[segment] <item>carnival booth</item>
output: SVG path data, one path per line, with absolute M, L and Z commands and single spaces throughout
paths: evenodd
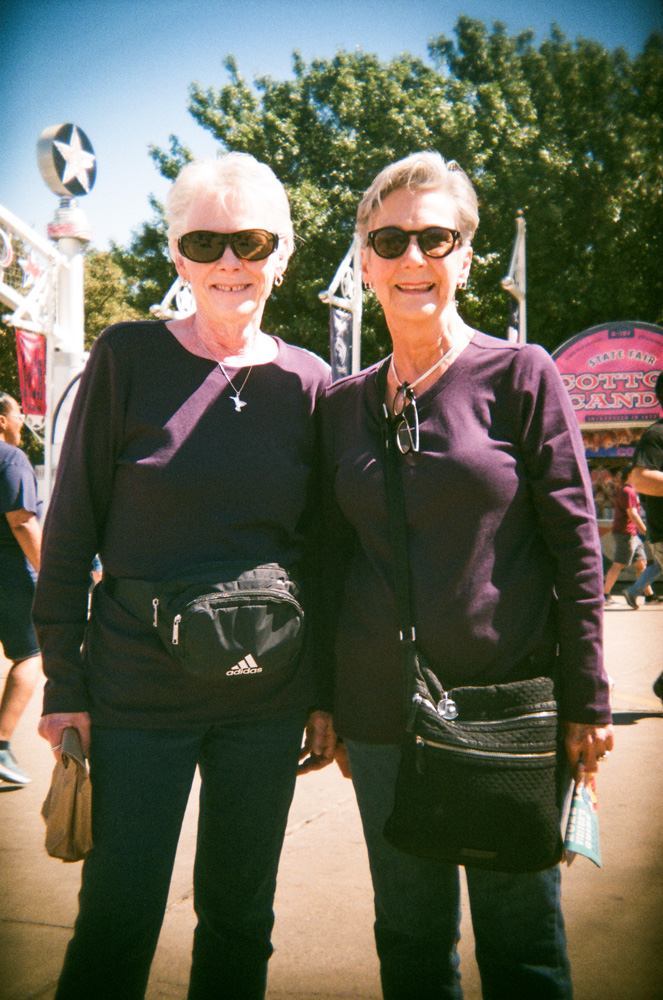
M 620 484 L 619 470 L 632 460 L 636 444 L 645 428 L 663 415 L 655 393 L 656 380 L 663 369 L 663 327 L 635 321 L 614 323 L 591 327 L 566 341 L 552 355 L 568 390 L 581 428 L 591 475 L 604 555 L 612 560 L 613 550 L 611 531 L 615 493 Z

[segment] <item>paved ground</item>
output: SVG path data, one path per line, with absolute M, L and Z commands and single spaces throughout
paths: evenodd
M 661 702 L 651 692 L 651 683 L 663 667 L 663 604 L 633 612 L 621 601 L 606 612 L 607 666 L 616 683 L 614 702 L 618 747 L 601 773 L 599 792 L 603 869 L 580 857 L 564 875 L 565 909 L 577 1000 L 660 1000 L 663 992 L 663 718 Z M 297 1000 L 306 998 L 379 1000 L 380 992 L 372 938 L 372 893 L 353 790 L 335 767 L 301 779 L 293 805 L 280 874 L 276 906 L 275 953 L 270 966 L 269 1000 Z M 48 858 L 43 849 L 43 824 L 39 812 L 49 784 L 52 761 L 48 746 L 35 735 L 41 699 L 36 693 L 12 741 L 19 763 L 35 779 L 26 789 L 0 793 L 0 1000 L 51 1000 L 65 948 L 75 916 L 80 867 Z M 165 921 L 147 995 L 148 1000 L 175 1000 L 185 997 L 192 929 L 191 877 L 196 813 L 194 789 L 181 842 Z M 461 962 L 466 1000 L 480 1000 L 470 923 L 465 916 L 462 929 Z M 6 674 L 7 664 L 0 660 L 0 678 Z

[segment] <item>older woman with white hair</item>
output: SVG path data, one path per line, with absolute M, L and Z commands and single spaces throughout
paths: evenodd
M 433 152 L 422 152 L 385 167 L 365 193 L 356 215 L 364 278 L 382 305 L 394 348 L 387 360 L 336 383 L 327 392 L 324 415 L 328 473 L 336 509 L 334 548 L 336 586 L 327 602 L 335 617 L 336 659 L 335 727 L 343 739 L 362 817 L 375 891 L 375 932 L 385 1000 L 458 1000 L 462 997 L 457 952 L 460 895 L 457 863 L 436 849 L 445 831 L 466 808 L 467 783 L 459 780 L 455 802 L 441 812 L 404 817 L 415 826 L 411 841 L 394 829 L 392 816 L 407 724 L 411 727 L 425 698 L 418 690 L 406 709 L 403 650 L 409 653 L 416 625 L 416 652 L 427 661 L 430 686 L 446 693 L 542 678 L 548 691 L 554 678 L 569 763 L 575 773 L 581 756 L 587 777 L 613 746 L 608 684 L 601 657 L 602 567 L 592 493 L 576 418 L 554 363 L 542 348 L 494 339 L 470 327 L 457 312 L 456 295 L 469 279 L 473 238 L 479 220 L 476 195 L 464 170 Z M 485 815 L 463 832 L 467 880 L 484 998 L 569 999 L 571 990 L 560 898 L 560 867 L 546 860 L 543 870 L 483 870 L 493 854 L 493 830 Z M 386 501 L 393 454 L 401 483 L 406 560 L 398 557 Z M 449 720 L 459 712 L 451 697 L 439 694 L 424 708 Z M 418 744 L 414 775 L 427 773 L 427 749 Z M 552 808 L 552 843 L 561 854 L 559 831 Z M 526 820 L 518 832 L 526 847 L 533 835 Z M 426 825 L 431 825 L 439 841 L 422 844 Z M 405 592 L 411 604 L 409 621 L 402 614 Z M 440 786 L 444 784 L 443 758 L 438 756 Z M 407 797 L 412 790 L 402 780 L 397 787 Z
M 58 756 L 64 728 L 77 727 L 91 763 L 93 847 L 83 866 L 80 910 L 57 989 L 60 1000 L 143 998 L 165 910 L 178 838 L 196 767 L 200 769 L 201 786 L 194 882 L 195 929 L 189 999 L 259 1000 L 265 993 L 276 875 L 296 773 L 326 764 L 334 751 L 315 664 L 315 548 L 317 533 L 317 402 L 329 382 L 329 368 L 320 358 L 264 332 L 260 323 L 271 288 L 282 281 L 294 244 L 286 191 L 270 169 L 244 153 L 184 166 L 168 195 L 169 245 L 179 276 L 190 285 L 196 309 L 188 318 L 119 324 L 104 331 L 93 347 L 78 389 L 45 528 L 43 559 L 34 612 L 47 678 L 40 732 Z M 90 563 L 99 552 L 104 570 L 86 622 Z

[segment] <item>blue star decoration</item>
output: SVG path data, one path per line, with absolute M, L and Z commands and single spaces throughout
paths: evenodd
M 85 133 L 74 124 L 64 124 L 54 136 L 52 145 L 53 163 L 62 184 L 72 196 L 88 194 L 94 183 L 96 176 L 96 158 L 92 147 Z

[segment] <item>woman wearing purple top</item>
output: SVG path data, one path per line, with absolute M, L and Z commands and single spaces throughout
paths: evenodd
M 558 647 L 555 677 L 569 763 L 575 772 L 581 753 L 587 775 L 593 774 L 613 743 L 607 679 L 601 661 L 602 566 L 590 484 L 576 418 L 554 364 L 544 350 L 491 338 L 467 326 L 456 311 L 455 290 L 466 285 L 472 258 L 471 241 L 478 222 L 477 199 L 465 172 L 436 153 L 417 153 L 382 170 L 362 199 L 357 219 L 364 279 L 382 304 L 393 343 L 384 399 L 375 387 L 378 365 L 334 384 L 327 392 L 324 416 L 328 471 L 336 515 L 334 589 L 336 684 L 334 721 L 357 793 L 375 889 L 375 933 L 386 1000 L 437 1000 L 462 997 L 458 968 L 459 886 L 457 866 L 409 857 L 390 847 L 381 833 L 392 808 L 403 724 L 404 691 L 380 439 L 380 413 L 384 401 L 396 426 L 405 498 L 413 612 L 418 646 L 446 688 L 506 682 L 551 672 Z M 504 874 L 467 867 L 467 877 L 483 992 L 485 998 L 570 998 L 571 987 L 560 901 L 560 868 L 533 874 Z
M 316 356 L 264 333 L 260 321 L 273 284 L 280 284 L 294 246 L 287 194 L 271 170 L 249 155 L 233 153 L 216 160 L 184 167 L 168 195 L 169 246 L 180 277 L 190 284 L 197 310 L 186 319 L 120 324 L 105 331 L 93 347 L 76 396 L 45 528 L 44 552 L 34 611 L 47 680 L 40 731 L 58 755 L 64 726 L 77 726 L 91 762 L 93 847 L 83 866 L 80 909 L 57 991 L 59 1000 L 142 999 L 165 910 L 178 837 L 196 767 L 202 776 L 194 882 L 195 929 L 189 999 L 260 1000 L 264 998 L 277 867 L 300 757 L 302 771 L 324 765 L 334 754 L 329 714 L 309 708 L 325 704 L 316 676 L 315 643 L 310 641 L 279 677 L 267 682 L 255 662 L 209 676 L 193 675 L 165 648 L 154 628 L 131 613 L 123 597 L 143 581 L 160 581 L 215 561 L 240 560 L 258 564 L 277 563 L 302 581 L 305 610 L 312 608 L 318 477 L 316 404 L 329 382 L 329 367 Z M 99 552 L 104 577 L 94 592 L 91 620 L 85 623 L 90 564 Z

